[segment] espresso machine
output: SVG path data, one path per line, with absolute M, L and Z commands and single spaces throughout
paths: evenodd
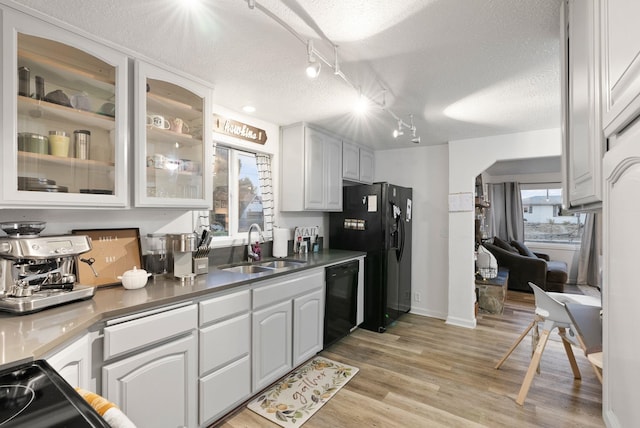
M 30 223 L 2 223 L 2 228 L 9 236 L 0 237 L 0 310 L 21 314 L 35 312 L 50 307 L 73 301 L 91 298 L 95 292 L 95 287 L 76 285 L 75 266 L 77 256 L 92 250 L 90 237 L 83 235 L 40 236 L 39 232 L 44 228 L 44 223 L 32 222 Z

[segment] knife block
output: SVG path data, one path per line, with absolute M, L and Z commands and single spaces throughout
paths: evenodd
M 209 260 L 208 256 L 203 256 L 205 257 L 193 257 L 193 273 L 196 275 L 204 274 L 208 273 Z

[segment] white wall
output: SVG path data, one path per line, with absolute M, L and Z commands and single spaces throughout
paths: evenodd
M 413 188 L 412 282 L 412 313 L 444 319 L 447 315 L 448 261 L 447 253 L 448 241 L 447 210 L 448 150 L 446 145 L 379 151 L 375 152 L 375 181 L 385 181 L 401 186 Z M 420 294 L 420 302 L 416 301 L 416 293 Z
M 481 173 L 496 161 L 561 155 L 561 136 L 560 129 L 551 129 L 521 133 L 454 141 L 449 142 L 449 193 L 474 193 L 475 176 Z M 474 211 L 449 212 L 449 227 L 448 266 L 449 274 L 447 323 L 467 327 L 475 327 L 474 304 L 475 299 L 473 274 L 474 270 L 473 252 L 474 244 Z

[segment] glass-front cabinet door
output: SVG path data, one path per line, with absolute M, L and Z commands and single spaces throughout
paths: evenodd
M 211 89 L 187 78 L 141 61 L 136 61 L 135 77 L 136 147 L 136 176 L 135 205 L 143 207 L 210 208 L 212 199 L 212 181 L 206 178 L 211 176 L 212 129 L 210 123 L 212 119 L 209 103 Z
M 3 77 L 2 164 L 3 168 L 2 206 L 29 206 L 124 207 L 128 204 L 126 155 L 127 151 L 127 56 L 69 31 L 24 15 L 5 10 L 3 14 Z

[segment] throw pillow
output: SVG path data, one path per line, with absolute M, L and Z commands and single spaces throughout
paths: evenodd
M 495 236 L 493 240 L 493 244 L 507 251 L 509 251 L 518 254 L 518 250 L 505 241 L 496 236 Z
M 518 250 L 518 251 L 521 255 L 536 258 L 538 257 L 523 243 L 519 241 L 513 240 L 512 239 L 511 244 L 511 245 Z

